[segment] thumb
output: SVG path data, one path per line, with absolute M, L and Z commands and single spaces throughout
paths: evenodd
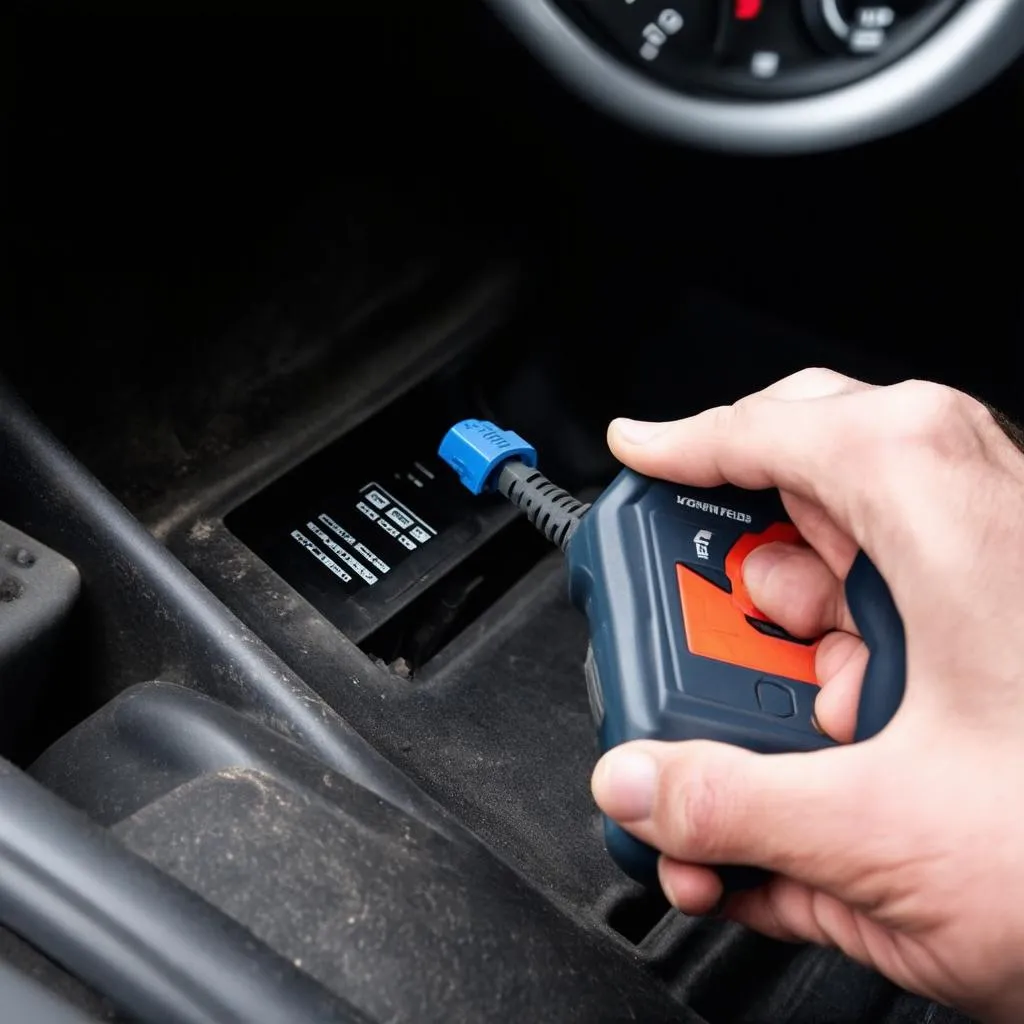
M 884 792 L 861 745 L 795 754 L 757 754 L 726 744 L 703 741 L 677 742 L 637 741 L 612 748 L 598 763 L 592 779 L 593 795 L 603 811 L 632 834 L 678 862 L 718 865 L 735 864 L 763 867 L 828 891 L 845 881 L 836 874 L 856 846 L 866 810 L 878 816 Z

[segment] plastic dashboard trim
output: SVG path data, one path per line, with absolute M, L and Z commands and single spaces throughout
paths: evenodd
M 829 92 L 798 99 L 770 101 L 718 100 L 685 95 L 645 77 L 606 53 L 549 0 L 487 0 L 505 23 L 554 75 L 594 106 L 643 131 L 711 149 L 750 154 L 794 154 L 841 148 L 904 130 L 942 112 L 988 83 L 1024 50 L 1024 0 L 969 0 L 928 39 L 902 59 L 866 79 Z

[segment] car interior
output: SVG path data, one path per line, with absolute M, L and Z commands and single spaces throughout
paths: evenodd
M 25 4 L 6 14 L 6 302 L 0 364 L 0 1017 L 45 1022 L 605 1022 L 953 1024 L 966 1018 L 902 990 L 835 951 L 772 941 L 717 917 L 685 917 L 609 860 L 588 781 L 599 752 L 584 677 L 588 622 L 569 602 L 563 556 L 499 495 L 470 496 L 436 452 L 451 423 L 477 417 L 528 438 L 546 475 L 585 502 L 600 494 L 619 470 L 604 441 L 611 417 L 676 418 L 737 399 L 805 366 L 824 366 L 877 384 L 926 377 L 964 390 L 1020 420 L 1024 311 L 1015 256 L 1023 233 L 1024 0 L 664 0 L 453 0 L 388 4 L 212 9 Z

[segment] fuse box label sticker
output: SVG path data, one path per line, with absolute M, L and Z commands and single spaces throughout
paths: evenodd
M 405 521 L 418 523 L 429 535 L 436 535 L 437 531 L 405 504 L 397 499 L 378 483 L 373 481 L 361 488 L 361 493 L 379 509 L 385 509 L 390 505 L 394 507 L 386 513 L 404 526 Z M 392 512 L 399 512 L 398 517 L 392 516 Z M 379 503 L 383 498 L 384 504 Z
M 414 520 L 402 510 L 396 507 L 392 507 L 387 510 L 387 516 L 402 529 L 407 529 L 414 524 Z
M 356 538 L 337 523 L 335 520 L 325 513 L 321 513 L 317 518 L 335 533 L 348 545 L 354 547 L 357 543 Z
M 306 522 L 306 527 L 333 552 L 336 557 L 369 585 L 375 584 L 379 579 L 348 552 L 334 541 L 329 535 L 317 526 L 313 521 Z
M 298 542 L 340 579 L 344 582 L 352 582 L 352 577 L 342 569 L 310 540 L 298 530 L 293 530 L 290 536 Z
M 439 532 L 407 503 L 411 496 L 401 474 L 396 472 L 395 477 L 401 498 L 392 490 L 381 485 L 378 478 L 349 491 L 347 499 L 340 494 L 322 493 L 316 506 L 310 502 L 298 520 L 280 522 L 278 536 L 291 539 L 278 541 L 296 551 L 292 543 L 298 544 L 335 577 L 332 582 L 317 569 L 307 570 L 310 585 L 317 594 L 331 594 L 330 600 L 337 600 L 336 594 L 352 595 L 376 586 L 406 558 L 436 537 Z M 417 466 L 420 484 L 434 477 L 425 467 Z M 437 497 L 427 495 L 428 506 L 437 512 Z M 297 554 L 289 560 L 308 565 L 304 555 Z M 365 527 L 375 523 L 381 532 Z
M 360 556 L 374 568 L 383 573 L 387 573 L 391 567 L 364 544 L 358 540 L 341 526 L 331 517 L 324 512 L 317 518 L 333 531 Z
M 436 454 L 436 442 L 448 425 L 446 384 L 439 394 L 432 384 L 424 384 L 289 470 L 225 515 L 227 529 L 310 605 L 345 634 L 359 642 L 391 618 L 407 596 L 428 586 L 433 568 L 438 576 L 461 557 L 461 547 L 480 538 L 482 512 L 478 499 L 463 488 L 455 475 Z M 312 527 L 331 540 L 332 547 Z
M 399 531 L 386 519 L 378 518 L 376 521 L 378 526 L 391 536 L 397 539 L 400 535 Z
M 376 569 L 382 573 L 386 573 L 390 570 L 390 566 L 377 556 L 368 548 L 364 544 L 357 542 L 355 546 L 356 552 L 362 556 Z
M 382 576 L 390 571 L 393 560 L 389 563 L 375 551 L 373 546 L 360 539 L 326 511 L 316 514 L 316 521 L 306 521 L 304 528 L 319 543 L 319 547 L 301 531 L 294 531 L 293 536 L 337 576 L 345 582 L 360 581 L 368 586 L 376 584 Z M 428 523 L 376 481 L 372 481 L 361 487 L 354 508 L 364 519 L 374 523 L 406 551 L 413 552 L 436 536 L 436 530 Z

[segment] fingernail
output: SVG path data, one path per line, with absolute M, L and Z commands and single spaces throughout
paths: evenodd
M 604 755 L 594 775 L 594 795 L 601 808 L 611 817 L 619 821 L 627 822 L 638 821 L 649 817 L 653 804 L 658 772 L 657 762 L 648 754 L 623 748 Z
M 631 444 L 643 444 L 647 443 L 663 432 L 669 424 L 658 422 L 652 422 L 635 420 L 624 418 L 618 418 L 612 422 L 612 430 L 617 433 L 620 438 Z
M 764 584 L 768 576 L 774 567 L 789 556 L 790 550 L 789 546 L 779 542 L 775 542 L 754 549 L 746 558 L 743 563 L 742 572 L 744 582 L 747 586 L 756 588 Z

